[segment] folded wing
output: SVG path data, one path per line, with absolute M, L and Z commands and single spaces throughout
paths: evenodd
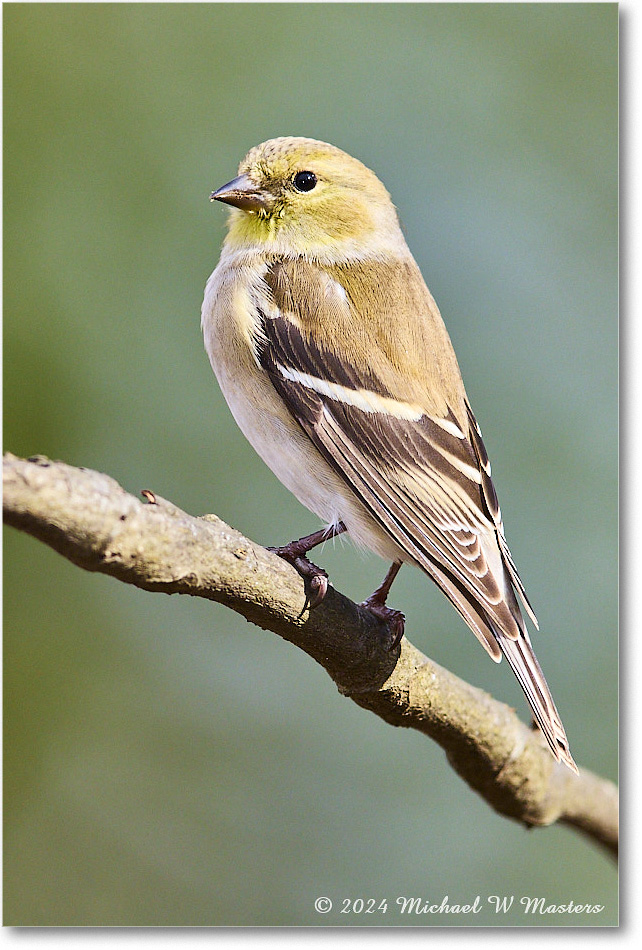
M 506 543 L 488 460 L 479 428 L 463 394 L 464 418 L 460 418 L 450 406 L 441 414 L 426 412 L 420 388 L 413 394 L 406 378 L 399 387 L 405 398 L 395 397 L 394 361 L 380 348 L 375 359 L 356 363 L 341 361 L 323 333 L 305 322 L 296 310 L 296 294 L 288 294 L 286 307 L 275 280 L 271 283 L 274 305 L 260 315 L 260 339 L 257 343 L 257 357 L 289 411 L 327 461 L 361 501 L 366 510 L 403 551 L 440 586 L 493 659 L 498 662 L 503 652 L 516 675 L 555 756 L 574 766 L 561 720 L 533 651 L 515 594 L 516 589 L 532 619 L 536 622 Z M 373 368 L 384 365 L 385 373 L 377 374 Z M 373 332 L 371 346 L 377 349 L 377 338 Z M 284 273 L 279 268 L 279 282 L 284 283 Z

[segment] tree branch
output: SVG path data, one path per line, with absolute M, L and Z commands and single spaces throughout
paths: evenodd
M 397 650 L 388 652 L 389 634 L 370 614 L 331 587 L 321 606 L 307 611 L 303 581 L 291 566 L 213 516 L 194 517 L 149 492 L 145 504 L 123 490 L 110 476 L 39 457 L 23 460 L 9 454 L 3 459 L 4 521 L 38 538 L 82 568 L 105 573 L 146 590 L 187 594 L 218 601 L 301 648 L 325 668 L 343 694 L 393 725 L 415 728 L 440 743 L 455 771 L 499 813 L 534 827 L 558 821 L 575 827 L 616 854 L 618 835 L 618 797 L 615 785 L 582 768 L 578 777 L 552 759 L 541 734 L 526 727 L 509 707 L 463 681 L 424 656 L 405 637 Z

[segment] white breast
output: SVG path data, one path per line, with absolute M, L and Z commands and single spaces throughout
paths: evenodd
M 202 310 L 202 326 L 206 350 L 224 396 L 238 426 L 258 454 L 277 477 L 301 503 L 328 524 L 343 521 L 352 540 L 389 560 L 402 558 L 400 550 L 372 519 L 349 488 L 324 459 L 292 417 L 267 376 L 254 357 L 259 322 L 258 307 L 267 313 L 272 305 L 263 278 L 267 266 L 254 256 L 224 251 L 219 264 L 207 283 Z

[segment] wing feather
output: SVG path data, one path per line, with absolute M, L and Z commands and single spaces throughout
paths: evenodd
M 257 358 L 295 420 L 375 520 L 406 556 L 433 577 L 495 662 L 505 655 L 524 691 L 554 755 L 575 769 L 561 720 L 532 648 L 515 594 L 516 589 L 532 619 L 537 623 L 506 543 L 489 462 L 479 428 L 461 386 L 461 406 L 446 404 L 442 413 L 425 409 L 420 391 L 404 378 L 401 399 L 390 384 L 396 371 L 383 349 L 376 360 L 343 362 L 336 357 L 337 347 L 323 337 L 317 312 L 306 324 L 304 313 L 295 312 L 297 296 L 288 283 L 288 268 L 276 263 L 278 275 L 266 278 L 275 303 L 269 312 L 261 312 L 256 343 Z M 333 293 L 326 276 L 322 295 L 326 303 Z M 386 367 L 385 380 L 372 370 L 382 362 Z M 371 345 L 376 348 L 376 334 L 372 333 Z

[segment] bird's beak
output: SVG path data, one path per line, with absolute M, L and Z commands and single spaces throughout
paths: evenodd
M 272 196 L 255 185 L 247 175 L 240 175 L 210 194 L 210 201 L 217 200 L 232 205 L 245 211 L 252 212 L 266 211 L 270 209 L 274 200 Z

